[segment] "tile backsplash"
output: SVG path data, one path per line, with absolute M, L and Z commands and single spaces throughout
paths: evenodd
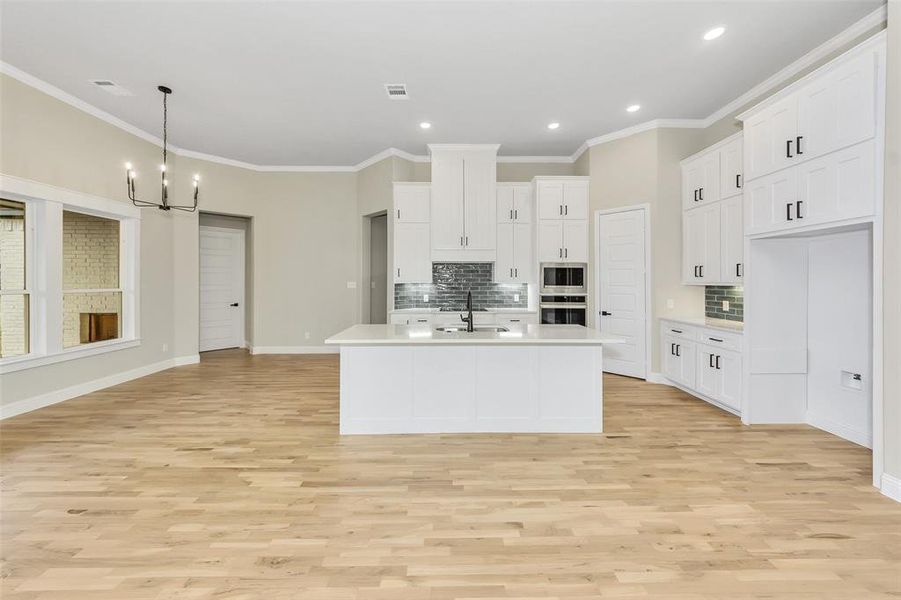
M 705 286 L 705 316 L 709 318 L 725 319 L 732 321 L 743 321 L 743 286 Z M 722 303 L 725 300 L 729 301 L 730 306 L 728 311 L 723 310 Z
M 395 284 L 394 291 L 395 309 L 424 308 L 439 308 L 447 310 L 465 310 L 467 293 L 472 290 L 474 310 L 498 307 L 527 309 L 528 299 L 528 284 L 501 284 L 493 282 L 493 263 L 432 263 L 432 283 L 412 284 Z M 422 297 L 427 294 L 430 300 L 426 303 Z M 520 296 L 518 301 L 513 298 L 516 293 Z

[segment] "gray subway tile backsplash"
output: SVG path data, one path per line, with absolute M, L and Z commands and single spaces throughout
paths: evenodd
M 733 321 L 743 321 L 743 287 L 739 286 L 705 286 L 705 316 L 709 318 L 723 319 Z M 728 311 L 723 310 L 722 303 L 725 299 L 729 301 L 730 307 Z
M 395 284 L 394 291 L 395 309 L 424 308 L 438 308 L 446 310 L 461 310 L 465 308 L 467 292 L 472 291 L 474 309 L 499 308 L 527 308 L 528 300 L 528 284 L 501 284 L 493 282 L 493 263 L 433 263 L 432 274 L 432 283 L 412 284 Z M 423 298 L 425 294 L 429 294 L 429 301 L 424 303 Z M 520 296 L 518 302 L 513 298 L 516 293 Z

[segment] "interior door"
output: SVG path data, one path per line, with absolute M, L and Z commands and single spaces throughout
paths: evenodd
M 599 217 L 598 242 L 599 258 L 597 275 L 599 286 L 598 317 L 595 322 L 598 330 L 615 337 L 625 339 L 625 344 L 615 344 L 605 347 L 603 365 L 606 372 L 634 377 L 645 378 L 647 374 L 646 353 L 646 289 L 645 250 L 646 246 L 645 213 L 643 208 L 603 215 Z
M 244 283 L 245 263 L 244 258 L 245 234 L 244 230 L 201 226 L 199 239 L 200 247 L 199 259 L 200 265 L 200 317 L 199 348 L 200 352 L 243 346 L 244 328 Z

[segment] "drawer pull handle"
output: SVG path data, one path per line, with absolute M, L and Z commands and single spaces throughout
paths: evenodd
M 708 337 L 709 340 L 721 343 L 723 342 L 723 339 L 714 338 L 712 337 Z
M 718 371 L 721 367 L 720 366 L 720 360 L 721 356 L 717 355 L 716 358 L 715 363 L 715 367 Z
M 682 330 L 672 329 L 671 330 L 672 332 L 682 334 L 683 332 Z
M 709 354 L 709 366 L 710 368 L 714 368 L 714 356 L 713 354 Z

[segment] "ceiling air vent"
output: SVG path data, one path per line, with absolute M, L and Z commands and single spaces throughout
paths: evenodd
M 393 99 L 404 99 L 408 98 L 408 96 L 405 84 L 385 84 L 385 88 L 388 96 Z
M 120 86 L 111 80 L 101 79 L 97 79 L 95 80 L 90 80 L 90 83 L 115 96 L 133 96 L 132 92 Z

